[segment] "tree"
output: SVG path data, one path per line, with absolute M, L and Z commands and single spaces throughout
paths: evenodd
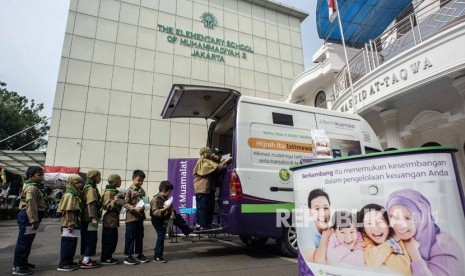
M 49 127 L 46 116 L 41 117 L 39 114 L 44 108 L 43 103 L 36 104 L 33 98 L 30 102 L 25 96 L 21 96 L 16 92 L 7 90 L 6 83 L 0 81 L 0 141 L 12 135 L 29 128 L 29 129 L 7 140 L 0 143 L 0 150 L 15 150 L 21 147 L 21 150 L 36 150 L 45 147 L 47 143 L 47 139 L 42 138 L 48 133 Z

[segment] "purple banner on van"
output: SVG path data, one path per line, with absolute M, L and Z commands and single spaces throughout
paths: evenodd
M 178 213 L 180 213 L 189 225 L 195 225 L 195 196 L 193 184 L 193 170 L 196 164 L 197 158 L 180 158 L 176 159 L 168 159 L 168 180 L 173 184 L 174 188 L 172 193 L 173 201 L 173 206 Z

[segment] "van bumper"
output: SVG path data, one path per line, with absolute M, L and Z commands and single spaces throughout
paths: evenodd
M 279 214 L 275 212 L 262 212 L 258 213 L 254 212 L 247 212 L 242 204 L 237 202 L 231 202 L 230 208 L 228 208 L 228 212 L 221 212 L 221 223 L 226 233 L 237 235 L 254 235 L 275 238 L 280 238 L 282 233 L 282 226 L 280 223 Z M 245 205 L 250 206 L 250 203 Z

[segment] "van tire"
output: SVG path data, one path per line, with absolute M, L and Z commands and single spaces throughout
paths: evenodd
M 240 240 L 246 245 L 249 246 L 259 246 L 265 244 L 268 240 L 269 239 L 268 237 L 264 237 L 252 235 L 253 236 L 247 235 L 239 235 Z
M 284 227 L 283 230 L 281 238 L 276 240 L 278 247 L 282 254 L 288 257 L 296 258 L 298 249 L 297 246 L 297 234 L 296 227 L 292 226 L 290 227 Z

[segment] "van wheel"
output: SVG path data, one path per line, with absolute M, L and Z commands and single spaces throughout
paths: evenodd
M 297 249 L 298 251 L 297 242 L 297 235 L 296 228 L 293 226 L 289 227 L 287 227 L 283 228 L 283 232 L 281 238 L 277 240 L 277 244 L 279 249 L 283 255 L 294 258 L 298 257 L 297 256 Z
M 239 235 L 240 240 L 246 245 L 249 246 L 257 246 L 265 244 L 268 240 L 268 237 L 263 237 L 252 235 L 253 236 L 245 235 Z

